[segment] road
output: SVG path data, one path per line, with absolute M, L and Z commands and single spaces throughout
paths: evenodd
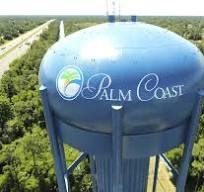
M 8 70 L 9 68 L 9 64 L 26 53 L 34 41 L 39 39 L 41 33 L 48 28 L 49 24 L 55 20 L 51 20 L 47 22 L 22 35 L 15 39 L 0 47 L 0 78 L 4 73 L 4 72 Z
M 165 163 L 161 160 L 160 159 L 159 168 L 159 172 L 158 176 L 156 192 L 176 192 L 176 189 L 171 180 L 172 174 L 167 169 Z M 149 175 L 148 184 L 148 188 L 147 192 L 152 192 L 152 188 L 154 175 L 155 157 L 152 157 L 150 161 Z

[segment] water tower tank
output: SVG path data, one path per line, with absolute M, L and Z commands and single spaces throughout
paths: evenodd
M 63 155 L 59 156 L 61 149 L 56 147 L 59 140 L 89 154 L 95 165 L 96 172 L 92 171 L 97 179 L 98 190 L 105 192 L 146 192 L 146 187 L 150 156 L 161 154 L 183 143 L 187 145 L 181 170 L 182 175 L 179 179 L 178 190 L 180 192 L 184 187 L 190 156 L 188 152 L 192 150 L 193 137 L 195 133 L 195 126 L 198 119 L 199 113 L 196 107 L 200 105 L 197 93 L 204 88 L 204 58 L 200 51 L 193 44 L 174 33 L 162 28 L 139 22 L 132 22 L 122 23 L 118 22 L 102 24 L 79 31 L 60 40 L 51 47 L 45 55 L 40 67 L 39 78 L 41 85 L 46 88 L 46 94 L 42 93 L 46 121 L 55 158 L 60 157 L 56 161 L 56 172 L 60 170 L 57 167 L 62 161 Z M 60 173 L 57 173 L 58 182 L 62 181 L 64 177 L 60 177 Z M 133 184 L 130 185 L 130 178 L 135 178 Z M 59 184 L 63 192 L 63 183 Z
M 54 112 L 65 122 L 86 130 L 105 133 L 111 133 L 111 104 L 119 104 L 123 105 L 125 112 L 123 118 L 124 133 L 129 134 L 135 134 L 156 132 L 185 124 L 191 113 L 195 100 L 195 95 L 196 91 L 204 86 L 202 79 L 204 75 L 204 61 L 203 56 L 197 48 L 186 40 L 168 30 L 147 24 L 136 22 L 138 23 L 113 23 L 103 24 L 79 31 L 65 38 L 65 40 L 57 42 L 48 52 L 45 56 L 41 65 L 40 72 L 40 83 L 48 88 L 48 96 L 50 104 Z

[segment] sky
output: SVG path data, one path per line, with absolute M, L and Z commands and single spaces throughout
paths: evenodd
M 204 16 L 204 0 L 4 0 L 0 0 L 0 15 L 106 15 L 107 11 L 112 12 L 114 9 L 116 13 L 120 12 L 121 15 L 165 15 L 178 16 L 182 15 L 186 16 Z M 115 1 L 116 6 L 114 7 L 109 5 L 113 2 L 111 1 Z

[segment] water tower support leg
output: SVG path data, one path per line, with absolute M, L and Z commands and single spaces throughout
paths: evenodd
M 53 116 L 51 110 L 49 106 L 47 95 L 47 91 L 46 87 L 41 86 L 40 90 L 41 94 L 42 101 L 44 110 L 44 115 L 50 141 L 51 145 L 52 153 L 53 154 L 55 170 L 58 184 L 59 190 L 61 192 L 67 192 L 64 176 L 64 168 L 62 164 L 62 161 L 59 146 L 54 124 L 53 120 Z
M 92 156 L 88 157 L 90 158 L 90 167 L 92 175 L 92 181 L 93 185 L 92 190 L 93 192 L 97 192 L 98 191 L 97 188 L 97 184 L 96 179 L 97 181 L 96 176 L 96 165 L 94 157 L 95 159 L 94 155 L 92 158 Z
M 158 175 L 159 167 L 160 157 L 161 156 L 157 155 L 155 161 L 155 163 L 154 175 L 153 180 L 154 178 L 153 182 L 153 187 L 152 192 L 156 192 L 156 190 Z
M 122 106 L 112 106 L 112 159 L 113 177 L 113 192 L 123 192 L 122 179 L 122 137 L 123 129 L 121 121 L 121 118 Z
M 180 169 L 178 179 L 177 178 L 176 191 L 179 192 L 184 192 L 188 171 L 189 166 L 192 154 L 193 145 L 195 138 L 198 125 L 201 111 L 201 102 L 204 95 L 202 91 L 200 91 L 197 96 L 197 98 L 196 103 L 194 108 L 189 126 L 188 132 L 186 136 L 186 138 L 183 155 Z
M 65 155 L 64 149 L 63 142 L 61 138 L 61 136 L 59 136 L 58 139 L 59 150 L 61 159 L 61 163 L 63 167 L 64 181 L 65 179 L 66 190 L 69 191 L 70 187 L 69 180 L 69 176 L 67 172 L 67 167 Z

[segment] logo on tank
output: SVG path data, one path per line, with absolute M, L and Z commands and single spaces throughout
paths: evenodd
M 87 77 L 86 81 L 84 81 L 83 73 L 80 68 L 76 66 L 71 65 L 63 68 L 59 73 L 56 80 L 56 87 L 59 94 L 63 99 L 71 101 L 75 99 L 79 96 L 85 99 L 90 100 L 118 101 L 131 101 L 136 100 L 146 102 L 153 100 L 158 100 L 169 99 L 182 96 L 184 93 L 184 85 L 180 84 L 173 85 L 169 86 L 161 86 L 161 81 L 159 75 L 155 73 L 150 73 L 146 74 L 135 82 L 135 87 L 131 89 L 125 88 L 127 89 L 114 89 L 112 85 L 113 83 L 112 77 L 108 74 L 104 73 L 99 73 L 93 74 Z
M 83 86 L 83 75 L 80 69 L 76 66 L 71 65 L 63 68 L 59 73 L 57 77 L 56 84 L 56 86 L 57 90 L 61 97 L 65 99 L 66 100 L 74 100 L 80 93 Z

